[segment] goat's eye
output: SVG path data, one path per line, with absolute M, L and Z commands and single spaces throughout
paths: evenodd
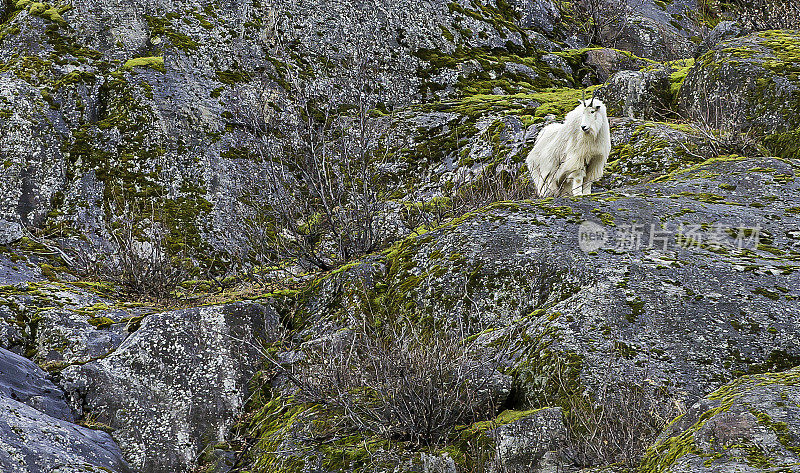
M 597 113 L 593 110 L 590 112 L 593 114 Z

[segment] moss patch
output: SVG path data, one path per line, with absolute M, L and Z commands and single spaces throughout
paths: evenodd
M 165 72 L 164 61 L 164 56 L 159 56 L 157 57 L 141 57 L 128 60 L 123 66 L 121 70 L 126 71 L 131 71 L 135 68 L 140 67 L 153 69 L 160 72 Z

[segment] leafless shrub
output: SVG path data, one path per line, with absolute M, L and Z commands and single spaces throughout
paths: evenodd
M 617 40 L 623 35 L 625 25 L 629 17 L 633 16 L 644 3 L 643 0 L 632 2 L 628 0 L 579 0 L 569 3 L 570 13 L 574 15 L 579 25 L 579 32 L 585 35 L 589 43 L 615 48 Z
M 358 256 L 374 251 L 387 243 L 387 197 L 393 190 L 390 167 L 391 151 L 395 146 L 390 117 L 378 112 L 379 105 L 373 90 L 371 67 L 366 59 L 355 58 L 349 66 L 349 83 L 344 87 L 356 91 L 353 102 L 344 107 L 333 99 L 331 91 L 314 91 L 296 74 L 290 73 L 286 84 L 292 122 L 275 122 L 268 117 L 275 106 L 264 93 L 251 101 L 243 100 L 236 119 L 255 136 L 241 145 L 248 148 L 252 158 L 260 164 L 240 195 L 240 220 L 244 228 L 250 253 L 247 258 L 256 266 L 266 267 L 290 261 L 304 268 L 312 267 L 327 270 Z
M 387 439 L 409 441 L 416 445 L 436 445 L 446 440 L 455 426 L 490 417 L 496 408 L 491 387 L 492 379 L 496 374 L 491 363 L 477 359 L 468 349 L 461 334 L 453 330 L 429 331 L 409 322 L 388 322 L 378 325 L 364 324 L 316 347 L 309 370 L 304 376 L 307 384 L 302 388 L 309 401 L 320 402 L 333 412 L 342 429 L 372 432 Z
M 750 109 L 741 97 L 733 92 L 722 92 L 720 93 L 705 93 L 703 100 L 698 101 L 697 105 L 684 120 L 692 124 L 697 136 L 710 146 L 711 156 L 716 156 L 733 154 L 752 155 L 760 153 L 761 149 L 759 135 L 753 127 L 743 131 L 742 128 L 747 119 L 745 111 Z M 688 154 L 693 154 L 682 142 L 681 145 Z M 709 157 L 696 156 L 705 160 Z
M 779 29 L 800 29 L 800 4 L 794 1 L 778 0 L 733 0 L 733 11 L 745 30 L 756 31 Z
M 664 427 L 678 414 L 675 406 L 656 386 L 629 384 L 622 382 L 610 382 L 590 396 L 579 396 L 567 398 L 566 407 L 568 414 L 567 422 L 569 439 L 569 446 L 564 453 L 577 465 L 586 466 L 594 466 L 620 463 L 630 468 L 636 468 L 646 450 L 654 441 Z
M 140 228 L 130 222 L 125 222 L 112 231 L 113 241 L 118 250 L 114 258 L 107 258 L 105 269 L 110 279 L 120 282 L 126 290 L 136 295 L 149 297 L 158 300 L 168 299 L 175 289 L 187 276 L 186 270 L 168 253 L 165 239 L 166 231 L 159 222 L 150 222 L 146 228 Z
M 108 221 L 103 222 L 102 237 L 96 241 L 92 241 L 72 251 L 75 271 L 83 277 L 94 278 L 118 283 L 123 291 L 135 296 L 159 301 L 171 298 L 173 292 L 189 275 L 184 257 L 180 254 L 171 254 L 168 249 L 167 230 L 161 222 L 162 215 L 158 208 L 158 199 L 153 199 L 147 202 L 117 198 L 111 204 Z
M 403 218 L 405 226 L 412 231 L 420 227 L 434 228 L 462 215 L 496 202 L 513 201 L 528 199 L 535 195 L 535 191 L 525 166 L 513 163 L 510 159 L 505 159 L 502 163 L 487 163 L 475 176 L 459 181 L 445 181 L 437 186 L 437 193 L 431 199 L 418 198 L 418 202 L 407 204 Z

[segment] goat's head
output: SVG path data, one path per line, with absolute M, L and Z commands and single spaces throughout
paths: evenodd
M 606 108 L 600 99 L 595 98 L 595 93 L 592 94 L 591 99 L 585 100 L 585 92 L 578 108 L 582 108 L 582 116 L 580 124 L 581 131 L 586 134 L 596 137 L 606 120 Z

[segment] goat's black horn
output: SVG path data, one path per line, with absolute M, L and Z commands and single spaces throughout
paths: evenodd
M 592 94 L 591 98 L 590 107 L 593 106 L 593 101 L 594 103 L 595 96 L 597 89 L 595 89 Z

